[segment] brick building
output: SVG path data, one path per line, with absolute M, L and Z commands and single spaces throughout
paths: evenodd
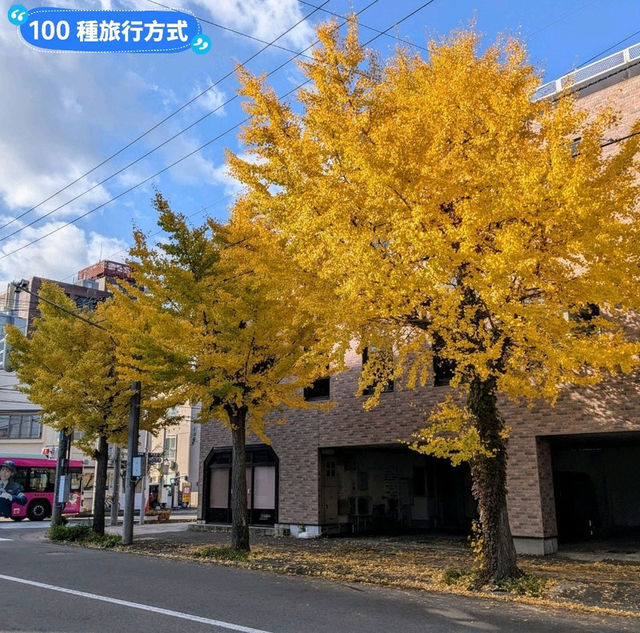
M 390 529 L 399 527 L 467 530 L 475 511 L 467 467 L 452 468 L 448 462 L 413 453 L 403 443 L 424 423 L 424 414 L 450 390 L 445 380 L 436 380 L 433 386 L 417 390 L 403 390 L 396 384 L 381 396 L 379 406 L 370 411 L 362 410 L 363 397 L 354 396 L 363 359 L 354 350 L 347 355 L 348 370 L 319 383 L 307 396 L 337 403 L 329 412 L 307 410 L 289 412 L 287 425 L 270 427 L 271 447 L 252 437 L 247 441 L 249 499 L 253 524 L 272 524 L 316 534 Z M 554 408 L 542 402 L 530 409 L 504 401 L 500 407 L 512 431 L 509 442 L 508 501 L 511 526 L 517 549 L 524 553 L 552 553 L 562 539 L 640 531 L 640 382 L 619 378 L 597 387 L 576 389 L 563 393 Z M 640 43 L 541 87 L 534 98 L 552 98 L 569 84 L 579 97 L 579 105 L 589 110 L 609 102 L 622 112 L 622 119 L 605 142 L 615 151 L 616 143 L 630 133 L 632 122 L 640 118 Z M 206 424 L 201 431 L 201 489 L 199 519 L 208 522 L 229 522 L 230 435 L 220 424 Z

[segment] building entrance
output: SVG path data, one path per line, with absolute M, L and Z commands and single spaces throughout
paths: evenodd
M 277 457 L 271 448 L 265 445 L 247 446 L 246 451 L 247 466 L 246 471 L 249 517 L 249 523 L 256 525 L 273 525 L 277 520 Z M 204 464 L 204 487 L 206 503 L 205 512 L 205 521 L 209 523 L 230 523 L 232 518 L 231 509 L 231 448 L 212 449 Z
M 448 461 L 421 455 L 404 447 L 375 447 L 321 449 L 320 517 L 324 532 L 361 533 L 365 532 L 378 533 L 418 529 L 468 531 L 476 512 L 476 504 L 472 497 L 469 468 L 465 465 L 454 468 Z
M 558 538 L 560 542 L 620 535 L 640 534 L 640 485 L 638 477 L 638 466 L 640 462 L 640 434 L 608 434 L 604 436 L 590 436 L 556 439 L 552 445 L 553 474 Z

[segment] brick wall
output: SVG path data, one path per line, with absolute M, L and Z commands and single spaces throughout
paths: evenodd
M 331 378 L 331 401 L 338 403 L 328 412 L 305 410 L 288 412 L 286 425 L 271 425 L 267 431 L 279 460 L 279 521 L 283 523 L 319 523 L 319 448 L 392 444 L 408 439 L 423 423 L 427 413 L 450 389 L 446 387 L 428 387 L 417 390 L 401 390 L 382 394 L 379 406 L 370 411 L 362 409 L 363 398 L 355 396 L 361 364 L 359 356 L 352 352 L 347 359 L 348 370 Z M 556 526 L 549 438 L 561 435 L 640 431 L 640 381 L 620 378 L 599 386 L 568 391 L 561 396 L 555 406 L 541 402 L 530 408 L 502 399 L 500 407 L 510 428 L 508 478 L 510 519 L 514 536 L 541 538 L 556 536 Z M 212 422 L 203 426 L 201 440 L 201 463 L 213 447 L 226 447 L 231 445 L 230 435 L 220 423 Z M 251 437 L 247 443 L 260 443 L 259 438 Z

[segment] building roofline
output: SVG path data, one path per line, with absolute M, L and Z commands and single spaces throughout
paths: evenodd
M 544 84 L 535 91 L 532 97 L 534 101 L 545 98 L 552 98 L 567 89 L 573 92 L 578 92 L 580 97 L 585 96 L 631 77 L 640 73 L 640 43 L 636 43 L 624 49 L 573 71 L 559 78 Z

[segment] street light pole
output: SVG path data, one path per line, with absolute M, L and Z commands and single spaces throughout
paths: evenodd
M 145 521 L 146 505 L 148 498 L 149 476 L 149 470 L 148 463 L 150 447 L 150 439 L 151 435 L 149 431 L 145 431 L 144 452 L 142 482 L 142 495 L 139 519 L 139 524 L 143 525 Z
M 130 408 L 126 478 L 125 503 L 123 525 L 123 532 L 122 543 L 128 545 L 132 543 L 133 537 L 135 490 L 137 479 L 133 471 L 134 460 L 137 456 L 138 452 L 141 387 L 140 381 L 133 381 L 131 385 L 133 392 L 130 401 Z
M 54 496 L 52 512 L 51 525 L 62 525 L 62 512 L 68 499 L 65 499 L 65 488 L 68 489 L 68 485 L 61 488 L 62 478 L 63 475 L 68 476 L 69 457 L 71 444 L 71 432 L 64 427 L 59 433 L 58 449 L 56 459 L 56 465 L 54 491 Z
M 121 463 L 120 450 L 120 446 L 116 445 L 114 448 L 113 467 L 112 499 L 110 519 L 110 526 L 116 526 L 118 521 L 119 503 L 119 483 L 121 475 L 120 470 Z

